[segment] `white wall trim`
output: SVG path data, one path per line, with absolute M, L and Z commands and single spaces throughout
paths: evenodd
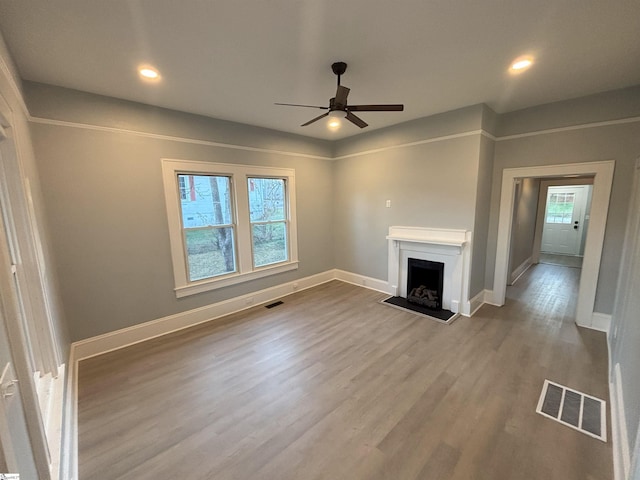
M 467 302 L 463 302 L 463 310 L 461 313 L 463 316 L 470 317 L 474 315 L 486 302 L 486 298 L 491 298 L 491 292 L 485 289 L 481 291 L 471 299 Z
M 609 386 L 611 401 L 612 446 L 613 450 L 614 480 L 627 480 L 629 475 L 630 465 L 630 454 L 624 406 L 622 386 L 620 375 L 620 366 L 617 362 L 613 370 L 613 376 L 610 380 Z
M 339 160 L 396 149 L 478 135 L 484 136 L 494 141 L 505 141 L 527 137 L 557 133 L 576 130 L 625 124 L 640 122 L 640 116 L 621 119 L 588 123 L 550 129 L 539 130 L 518 134 L 502 136 L 496 136 L 485 130 L 481 129 L 434 137 L 426 139 L 347 154 L 333 157 L 245 146 L 169 135 L 159 134 L 115 127 L 111 127 L 31 116 L 21 95 L 17 96 L 21 101 L 21 106 L 30 122 L 51 125 L 133 135 L 142 137 L 208 146 L 289 156 L 327 160 Z M 20 92 L 13 82 L 12 87 L 15 91 Z M 0 69 L 3 69 L 3 64 L 0 58 Z
M 583 129 L 617 125 L 640 122 L 640 116 L 621 119 L 594 122 L 550 129 L 546 129 L 523 133 L 496 137 L 496 141 L 505 141 L 527 137 L 550 134 Z
M 494 294 L 493 303 L 497 305 L 505 305 L 506 292 L 514 202 L 514 186 L 516 178 L 539 178 L 574 174 L 585 175 L 594 175 L 591 216 L 587 237 L 577 303 L 576 324 L 589 328 L 592 324 L 592 318 L 604 239 L 615 161 L 608 161 L 553 165 L 546 165 L 503 169 L 499 214 L 494 281 L 493 290 Z
M 587 327 L 595 330 L 604 332 L 608 335 L 610 330 L 610 326 L 612 321 L 612 315 L 597 312 L 593 312 L 592 315 L 591 326 Z
M 337 269 L 335 271 L 335 279 L 348 283 L 367 288 L 391 295 L 394 295 L 393 291 L 388 282 L 378 279 Z
M 334 157 L 333 160 L 339 160 L 344 159 L 387 151 L 395 149 L 410 147 L 425 144 L 472 136 L 485 134 L 487 136 L 493 137 L 492 135 L 480 129 L 476 130 L 441 136 L 434 137 L 430 138 L 407 143 L 392 145 L 375 149 L 367 150 Z
M 287 151 L 254 147 L 203 140 L 176 136 L 152 133 L 134 130 L 112 127 L 103 126 L 74 122 L 58 120 L 29 116 L 28 119 L 30 122 L 48 125 L 60 126 L 92 130 L 113 133 L 124 134 L 160 140 L 171 141 L 231 149 L 288 156 L 326 160 L 333 160 L 333 158 L 324 156 Z
M 515 284 L 522 275 L 533 265 L 532 261 L 532 257 L 530 256 L 516 268 L 513 271 L 510 276 L 510 285 Z

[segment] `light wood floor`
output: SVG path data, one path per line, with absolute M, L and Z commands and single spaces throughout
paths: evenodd
M 557 265 L 578 268 L 582 267 L 583 260 L 583 256 L 574 256 L 557 254 L 545 253 L 541 252 L 539 256 L 539 262 L 552 265 Z
M 610 480 L 612 476 L 611 446 L 534 413 L 545 377 L 608 401 L 605 334 L 577 328 L 572 321 L 578 269 L 540 264 L 531 268 L 509 292 L 506 307 L 483 306 L 473 318 L 460 318 L 448 326 L 377 303 L 384 294 L 336 281 L 283 298 L 285 304 L 269 310 L 260 306 L 213 323 L 81 362 L 79 373 L 79 479 L 258 479 L 263 480 L 336 479 L 437 479 Z

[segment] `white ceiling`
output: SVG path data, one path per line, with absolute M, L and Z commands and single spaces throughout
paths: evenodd
M 61 86 L 223 119 L 321 138 L 340 138 L 425 116 L 483 102 L 500 113 L 540 104 L 640 84 L 640 0 L 629 0 L 321 0 L 0 0 L 0 28 L 24 79 Z M 349 67 L 341 82 L 351 89 L 350 104 L 405 103 L 405 112 L 360 113 L 370 125 L 365 131 L 347 123 L 336 133 L 329 132 L 324 121 L 302 129 L 299 125 L 319 114 L 320 110 L 275 106 L 274 102 L 326 105 L 335 92 L 335 78 L 329 66 L 336 61 L 346 61 Z M 536 57 L 535 67 L 516 77 L 508 75 L 509 62 L 523 53 Z M 163 79 L 154 85 L 140 82 L 135 68 L 144 62 L 158 67 Z

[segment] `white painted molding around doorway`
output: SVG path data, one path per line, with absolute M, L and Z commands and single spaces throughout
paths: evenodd
M 590 224 L 587 236 L 579 289 L 576 314 L 576 323 L 581 326 L 593 328 L 593 313 L 608 210 L 615 162 L 611 161 L 525 167 L 504 169 L 503 171 L 498 230 L 493 292 L 494 292 L 493 304 L 504 305 L 508 275 L 508 265 L 513 213 L 514 188 L 515 180 L 521 178 L 540 178 L 576 175 L 594 176 Z
M 610 378 L 609 388 L 611 401 L 611 421 L 614 469 L 614 480 L 627 480 L 630 469 L 631 458 L 626 423 L 625 412 L 620 367 L 618 362 L 613 369 L 613 374 Z

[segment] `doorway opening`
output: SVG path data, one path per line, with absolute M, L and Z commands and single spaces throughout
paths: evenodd
M 577 268 L 581 268 L 590 218 L 590 212 L 592 197 L 592 178 L 580 179 L 576 178 L 574 184 L 557 185 L 556 182 L 567 182 L 562 179 L 556 181 L 542 180 L 539 207 L 542 213 L 538 217 L 540 225 L 537 226 L 537 236 L 535 246 L 539 247 L 538 262 Z M 581 184 L 576 182 L 586 182 Z
M 615 162 L 611 161 L 514 168 L 504 169 L 502 181 L 494 278 L 493 303 L 497 305 L 504 305 L 506 296 L 506 288 L 509 281 L 514 211 L 514 201 L 516 190 L 516 182 L 521 179 L 551 179 L 559 177 L 569 180 L 573 177 L 593 177 L 592 198 L 588 230 L 585 235 L 584 258 L 581 271 L 575 322 L 581 326 L 606 330 L 606 326 L 594 324 L 594 307 L 604 236 Z

